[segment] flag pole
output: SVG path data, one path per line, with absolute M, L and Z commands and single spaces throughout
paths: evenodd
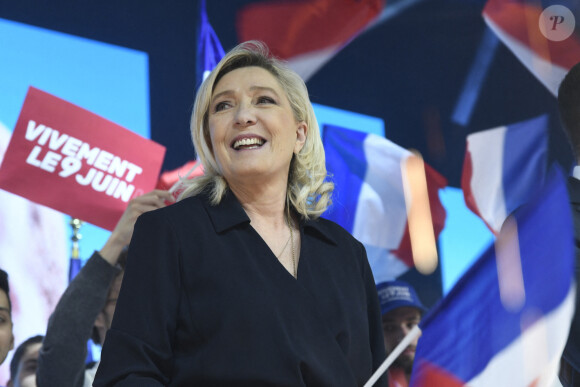
M 415 339 L 420 336 L 421 330 L 417 324 L 395 348 L 388 356 L 385 360 L 366 383 L 363 387 L 372 387 L 376 382 L 399 356 L 409 345 Z
M 69 223 L 72 228 L 72 234 L 71 238 L 72 242 L 72 248 L 70 261 L 69 265 L 69 284 L 80 270 L 81 266 L 80 256 L 79 241 L 82 237 L 80 233 L 80 229 L 83 223 L 80 219 L 76 218 L 71 218 Z

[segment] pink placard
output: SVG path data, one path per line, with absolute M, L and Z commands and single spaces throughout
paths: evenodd
M 164 147 L 91 112 L 38 89 L 30 86 L 0 169 L 0 188 L 106 229 L 112 230 L 125 209 L 130 199 L 153 189 L 157 182 L 165 151 Z

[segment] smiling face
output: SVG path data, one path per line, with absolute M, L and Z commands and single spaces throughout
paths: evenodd
M 212 151 L 223 175 L 230 185 L 238 183 L 245 184 L 252 182 L 280 182 L 286 185 L 290 163 L 293 153 L 298 153 L 303 146 L 306 139 L 307 128 L 305 122 L 296 122 L 286 94 L 274 76 L 268 71 L 260 67 L 244 67 L 232 71 L 224 75 L 215 86 L 210 103 L 208 120 Z

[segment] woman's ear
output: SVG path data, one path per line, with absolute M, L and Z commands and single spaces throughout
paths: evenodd
M 294 149 L 294 154 L 298 154 L 303 147 L 306 141 L 307 136 L 308 128 L 307 124 L 303 121 L 301 121 L 298 125 L 296 131 L 297 138 L 296 139 L 296 143 Z

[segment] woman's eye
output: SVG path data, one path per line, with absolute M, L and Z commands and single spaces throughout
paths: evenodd
M 214 111 L 217 112 L 221 111 L 229 107 L 229 103 L 224 101 L 217 103 L 214 108 Z
M 258 98 L 258 104 L 275 104 L 275 100 L 273 98 L 266 96 L 262 96 Z

